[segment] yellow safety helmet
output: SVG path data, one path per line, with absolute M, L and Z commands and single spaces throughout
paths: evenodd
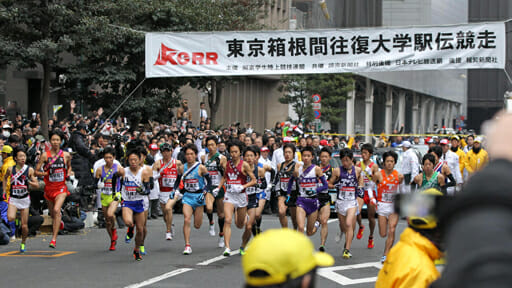
M 268 230 L 261 234 L 255 237 L 246 250 L 246 254 L 242 258 L 242 264 L 246 282 L 249 286 L 266 286 L 280 284 L 304 275 L 319 266 L 332 266 L 334 263 L 334 258 L 329 254 L 315 251 L 313 244 L 310 239 L 303 234 L 293 230 L 284 228 Z
M 417 209 L 408 216 L 408 224 L 412 227 L 418 229 L 433 229 L 437 227 L 437 218 L 428 207 L 433 206 L 427 204 L 424 206 L 428 208 L 424 209 Z M 434 188 L 430 188 L 420 192 L 420 194 L 422 201 L 432 201 L 432 205 L 435 201 L 433 196 L 443 196 L 443 193 L 438 190 Z

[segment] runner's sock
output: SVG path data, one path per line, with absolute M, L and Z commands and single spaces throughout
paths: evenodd
M 213 213 L 207 213 L 207 216 L 210 224 L 211 226 L 214 222 L 213 221 Z
M 261 227 L 262 217 L 256 219 L 256 224 L 257 228 L 260 228 Z
M 222 235 L 223 235 L 223 230 L 225 218 L 218 218 L 218 223 L 220 231 L 219 234 Z

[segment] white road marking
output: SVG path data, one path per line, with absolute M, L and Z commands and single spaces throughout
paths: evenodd
M 349 285 L 365 283 L 372 283 L 376 281 L 378 277 L 371 277 L 355 279 L 351 279 L 347 277 L 335 272 L 336 271 L 364 268 L 373 267 L 379 269 L 383 268 L 381 262 L 366 262 L 368 263 L 363 263 L 350 265 L 338 266 L 323 268 L 318 269 L 318 275 L 328 279 L 341 285 Z
M 225 256 L 221 255 L 222 256 L 215 257 L 204 261 L 197 264 L 195 265 L 202 266 L 206 266 L 210 264 L 224 259 L 229 257 Z M 233 251 L 232 250 L 230 254 L 231 256 L 239 254 L 239 251 L 237 250 Z
M 178 275 L 189 271 L 194 270 L 195 269 L 189 268 L 180 268 L 182 269 L 177 269 L 161 275 L 156 277 L 151 278 L 142 282 L 130 285 L 125 287 L 126 288 L 138 288 L 147 286 L 155 283 Z

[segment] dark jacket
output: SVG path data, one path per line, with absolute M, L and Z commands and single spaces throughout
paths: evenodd
M 94 181 L 91 170 L 92 168 L 92 161 L 94 160 L 94 156 L 90 151 L 85 141 L 85 137 L 82 133 L 78 131 L 74 131 L 71 136 L 70 145 L 72 149 L 72 156 L 71 165 L 76 177 L 79 181 L 79 186 L 89 185 L 93 185 Z
M 491 162 L 487 166 L 470 178 L 462 193 L 458 194 L 455 200 L 442 209 L 440 216 L 440 221 L 444 226 L 446 246 L 449 259 L 440 279 L 433 283 L 432 287 L 510 287 L 512 280 L 512 252 L 510 245 L 512 238 L 512 196 L 509 189 L 512 185 L 512 162 L 505 160 L 496 160 Z

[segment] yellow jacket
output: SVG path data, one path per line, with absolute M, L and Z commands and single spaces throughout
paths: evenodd
M 3 160 L 3 164 L 1 168 L 0 175 L 0 181 L 4 181 L 4 176 L 9 168 L 15 166 L 16 164 L 12 156 L 10 156 L 4 159 Z M 9 197 L 10 193 L 10 176 L 8 180 L 7 178 L 6 189 L 6 199 L 3 200 L 6 202 L 8 202 Z
M 459 166 L 461 174 L 462 175 L 464 175 L 463 170 L 464 172 L 464 167 L 465 169 L 468 165 L 467 161 L 467 157 L 465 153 L 459 147 L 458 149 L 455 153 L 459 156 Z
M 419 287 L 424 288 L 429 285 L 440 276 L 438 271 L 435 266 L 434 261 L 440 258 L 442 254 L 432 242 L 411 228 L 406 228 L 400 236 L 400 241 L 391 249 L 383 266 L 379 273 L 375 287 L 378 288 L 394 288 L 398 287 L 411 288 Z
M 486 165 L 489 160 L 488 155 L 488 153 L 482 148 L 477 155 L 474 153 L 473 149 L 468 152 L 466 156 L 467 156 L 467 159 L 468 165 L 466 169 L 470 175 L 471 174 L 480 170 Z

